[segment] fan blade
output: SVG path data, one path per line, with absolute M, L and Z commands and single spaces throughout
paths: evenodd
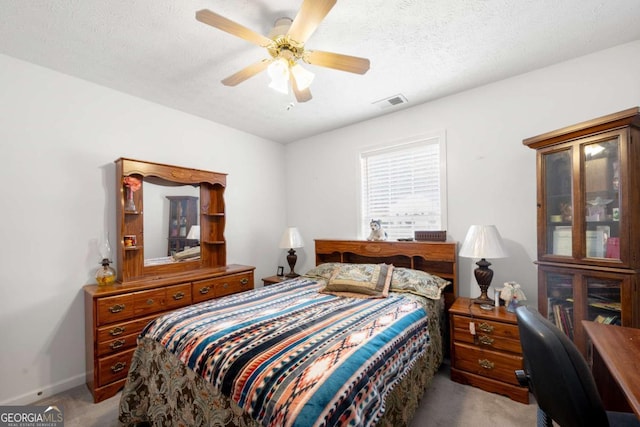
M 305 54 L 304 60 L 310 64 L 349 72 L 359 74 L 364 74 L 370 69 L 370 63 L 369 59 L 323 51 L 307 51 Z
M 222 16 L 206 9 L 204 9 L 196 12 L 196 19 L 199 21 L 241 38 L 261 47 L 266 47 L 272 44 L 272 40 Z
M 307 40 L 317 28 L 321 22 L 336 3 L 336 0 L 304 0 L 300 10 L 299 11 L 289 29 L 288 36 L 293 40 L 299 43 L 304 44 Z
M 297 82 L 294 75 L 290 73 L 291 84 L 292 82 L 292 88 L 297 101 L 300 103 L 306 102 L 312 99 L 311 93 L 309 89 L 310 88 L 308 88 L 301 90 L 298 87 Z
M 264 70 L 265 70 L 272 61 L 265 59 L 253 64 L 248 66 L 232 75 L 222 80 L 222 83 L 227 86 L 235 86 L 240 83 L 246 80 Z

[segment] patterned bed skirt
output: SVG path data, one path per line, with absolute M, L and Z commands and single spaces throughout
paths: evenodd
M 234 402 L 186 366 L 162 346 L 151 339 L 143 338 L 139 342 L 131 363 L 128 379 L 121 396 L 119 420 L 123 426 L 137 426 L 150 424 L 154 426 L 206 426 L 257 427 L 261 426 L 247 414 Z M 431 341 L 426 352 L 419 358 L 406 376 L 399 381 L 385 400 L 385 411 L 377 425 L 384 427 L 408 426 L 415 413 L 421 398 L 441 364 L 443 359 L 443 344 L 440 329 L 441 316 L 431 316 L 429 322 Z

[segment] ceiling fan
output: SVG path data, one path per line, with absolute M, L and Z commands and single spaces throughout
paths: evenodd
M 271 58 L 261 60 L 246 67 L 222 80 L 223 85 L 234 86 L 267 69 L 272 80 L 270 87 L 288 94 L 289 82 L 298 102 L 306 102 L 312 98 L 309 87 L 314 74 L 300 66 L 300 62 L 364 75 L 369 69 L 370 63 L 369 59 L 329 52 L 306 50 L 305 43 L 338 0 L 304 0 L 295 19 L 283 18 L 277 20 L 268 37 L 255 32 L 237 23 L 206 9 L 195 12 L 197 20 L 262 47 L 266 48 Z

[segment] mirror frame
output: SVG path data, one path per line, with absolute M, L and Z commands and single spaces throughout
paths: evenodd
M 167 277 L 204 269 L 222 267 L 226 266 L 226 242 L 224 238 L 225 215 L 224 192 L 226 185 L 226 174 L 119 157 L 116 161 L 116 188 L 120 188 L 116 202 L 118 235 L 117 250 L 117 278 L 119 282 L 124 283 Z M 179 262 L 148 266 L 144 265 L 144 216 L 143 196 L 145 180 L 160 180 L 167 185 L 200 185 L 200 199 L 199 222 L 201 226 L 200 244 L 201 250 L 200 260 Z M 136 211 L 126 211 L 125 206 L 127 189 L 123 181 L 126 176 L 134 176 L 142 181 L 141 188 L 133 193 L 133 199 Z M 124 246 L 124 235 L 136 235 L 136 246 Z

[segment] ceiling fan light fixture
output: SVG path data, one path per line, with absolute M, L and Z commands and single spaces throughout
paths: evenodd
M 290 68 L 290 72 L 293 76 L 296 81 L 297 86 L 300 90 L 304 90 L 308 88 L 312 82 L 315 76 L 313 73 L 307 70 L 298 64 L 296 63 Z
M 268 67 L 268 73 L 271 79 L 271 84 L 270 82 L 269 87 L 281 93 L 288 94 L 289 68 L 287 60 L 283 58 L 278 58 L 273 61 Z

